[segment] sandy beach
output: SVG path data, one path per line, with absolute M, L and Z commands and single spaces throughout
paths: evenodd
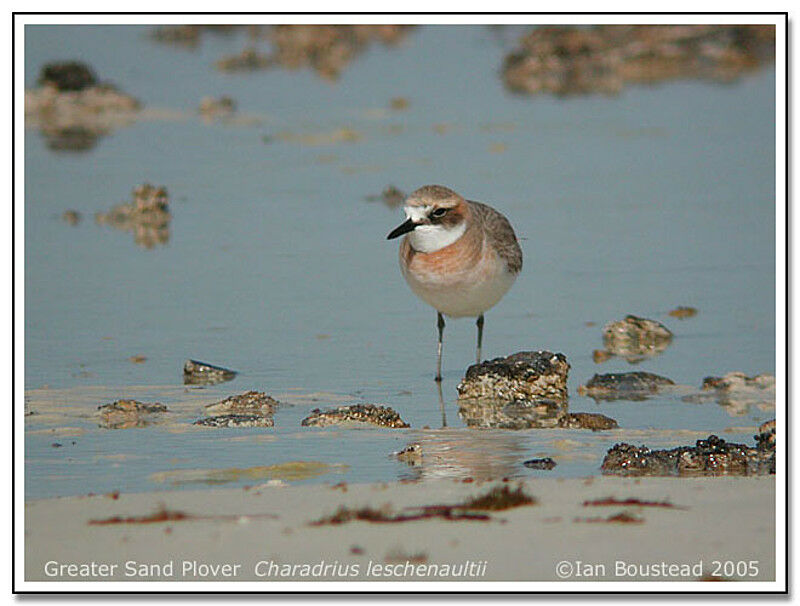
M 603 477 L 582 479 L 539 479 L 506 485 L 521 488 L 537 502 L 503 511 L 474 512 L 489 519 L 445 519 L 441 517 L 395 522 L 352 521 L 336 524 L 322 523 L 343 506 L 352 510 L 370 507 L 396 517 L 409 516 L 424 507 L 456 504 L 487 491 L 499 483 L 463 483 L 443 480 L 386 484 L 296 486 L 270 484 L 246 488 L 74 497 L 29 501 L 25 508 L 25 577 L 27 581 L 434 581 L 598 581 L 674 581 L 715 580 L 767 581 L 775 579 L 775 477 L 741 478 L 655 478 L 629 479 Z

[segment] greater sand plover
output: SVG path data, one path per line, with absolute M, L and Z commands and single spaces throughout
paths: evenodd
M 438 185 L 429 185 L 417 189 L 405 200 L 404 209 L 407 220 L 388 234 L 387 240 L 406 234 L 400 246 L 399 255 L 402 274 L 413 292 L 437 311 L 438 345 L 436 380 L 441 381 L 442 340 L 445 324 L 444 317 L 477 317 L 477 362 L 481 363 L 481 353 L 484 313 L 498 302 L 511 287 L 522 267 L 522 253 L 513 229 L 506 217 L 496 210 L 482 203 L 466 200 L 452 189 Z

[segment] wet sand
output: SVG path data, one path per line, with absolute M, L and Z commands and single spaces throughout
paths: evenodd
M 602 477 L 585 479 L 531 479 L 521 485 L 537 503 L 501 511 L 487 511 L 488 520 L 436 518 L 402 522 L 353 521 L 340 524 L 311 525 L 337 512 L 340 506 L 359 508 L 367 506 L 395 514 L 419 511 L 418 507 L 462 503 L 499 483 L 468 483 L 440 480 L 385 484 L 285 486 L 275 482 L 247 488 L 72 497 L 29 501 L 25 507 L 25 579 L 31 581 L 63 580 L 188 581 L 407 581 L 411 580 L 510 581 L 558 581 L 557 564 L 563 577 L 579 581 L 675 580 L 682 581 L 729 579 L 767 581 L 775 578 L 775 478 L 653 478 L 631 479 Z M 602 500 L 613 497 L 617 504 L 587 507 L 584 502 Z M 618 503 L 630 499 L 649 501 L 650 505 Z M 444 575 L 446 564 L 451 573 L 463 571 L 460 577 Z M 71 569 L 57 567 L 64 564 L 78 564 Z

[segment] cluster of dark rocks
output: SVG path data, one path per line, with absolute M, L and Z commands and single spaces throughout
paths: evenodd
M 604 474 L 630 476 L 646 476 L 737 475 L 766 475 L 775 473 L 775 420 L 762 424 L 755 438 L 755 446 L 727 442 L 714 434 L 703 440 L 697 440 L 695 446 L 682 446 L 666 450 L 653 450 L 644 446 L 636 446 L 625 443 L 616 444 L 607 453 L 601 467 Z

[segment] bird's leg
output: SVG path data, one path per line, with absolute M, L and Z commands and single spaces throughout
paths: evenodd
M 439 312 L 437 312 L 438 341 L 437 368 L 435 379 L 438 383 L 442 381 L 441 369 L 443 342 L 443 332 L 445 325 L 444 316 Z
M 440 409 L 442 417 L 442 427 L 447 427 L 446 414 L 441 381 L 437 381 L 438 394 L 439 398 Z
M 477 365 L 481 363 L 482 338 L 483 334 L 484 319 L 484 315 L 482 314 L 478 316 L 476 323 L 477 327 L 477 353 L 476 357 L 477 361 Z

